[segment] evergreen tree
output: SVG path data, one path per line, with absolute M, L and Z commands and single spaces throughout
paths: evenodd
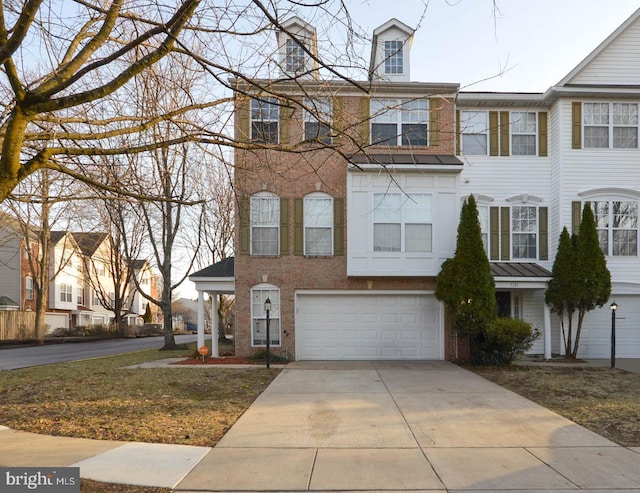
M 143 320 L 145 324 L 148 324 L 152 322 L 152 315 L 150 305 L 151 304 L 147 303 L 146 306 L 145 312 L 143 316 Z
M 494 283 L 482 239 L 476 203 L 472 194 L 463 204 L 458 228 L 456 249 L 454 257 L 445 261 L 437 278 L 436 297 L 445 303 L 448 313 L 453 317 L 455 330 L 457 334 L 469 337 L 472 355 L 476 346 L 482 341 L 487 324 L 496 318 L 497 312 Z

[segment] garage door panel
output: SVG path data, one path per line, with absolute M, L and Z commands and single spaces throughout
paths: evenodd
M 432 295 L 354 295 L 347 294 L 335 295 L 311 295 L 299 294 L 297 298 L 296 341 L 296 359 L 441 359 L 441 329 L 439 305 Z M 317 315 L 329 309 L 335 314 L 330 321 Z

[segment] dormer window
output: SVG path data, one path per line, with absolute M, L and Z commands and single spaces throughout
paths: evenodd
M 305 52 L 302 46 L 292 39 L 287 39 L 285 46 L 285 54 L 286 72 L 293 73 L 303 71 L 305 67 Z
M 385 66 L 385 74 L 403 74 L 403 41 L 392 40 L 384 42 Z

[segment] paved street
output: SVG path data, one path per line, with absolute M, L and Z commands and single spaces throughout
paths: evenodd
M 8 370 L 62 362 L 76 361 L 111 355 L 128 353 L 148 349 L 161 348 L 164 343 L 164 337 L 133 338 L 75 343 L 52 344 L 17 348 L 0 349 L 0 370 Z M 196 342 L 197 335 L 181 335 L 174 338 L 179 345 L 183 343 Z

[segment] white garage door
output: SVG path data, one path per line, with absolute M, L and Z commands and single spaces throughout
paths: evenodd
M 433 295 L 421 294 L 310 294 L 298 293 L 296 297 L 296 360 L 391 360 L 412 359 L 416 360 L 443 359 L 444 352 L 439 305 Z
M 619 307 L 616 314 L 616 357 L 627 358 L 640 358 L 640 296 L 621 295 L 614 298 Z M 609 358 L 611 353 L 611 311 L 608 303 L 601 308 L 588 312 L 584 322 L 579 345 L 579 357 L 588 358 Z

